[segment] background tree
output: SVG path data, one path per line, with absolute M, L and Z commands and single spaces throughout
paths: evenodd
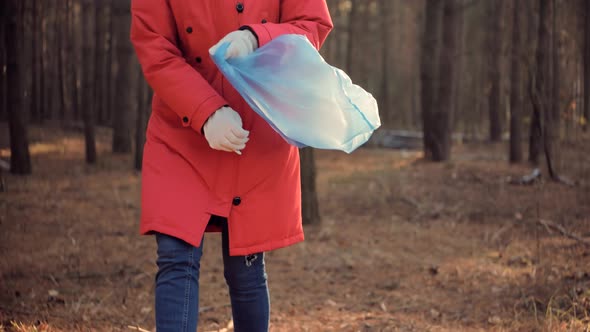
M 319 224 L 321 221 L 320 217 L 316 186 L 316 169 L 313 149 L 309 148 L 300 149 L 302 192 L 302 216 L 304 224 Z
M 124 92 L 116 95 L 114 106 L 111 110 L 112 114 L 113 140 L 112 148 L 115 153 L 128 153 L 132 151 L 131 128 L 131 118 L 133 107 L 135 100 L 134 94 L 136 93 L 133 66 L 134 55 L 132 46 L 129 41 L 130 19 L 130 0 L 117 0 L 112 2 L 113 18 L 113 36 L 115 44 L 116 54 L 116 74 L 115 81 L 116 91 Z
M 490 140 L 494 142 L 500 141 L 502 136 L 502 99 L 501 77 L 502 73 L 501 66 L 503 28 L 502 23 L 505 5 L 504 0 L 487 1 L 488 9 L 488 16 L 487 18 L 489 26 L 487 33 L 488 67 L 489 83 L 488 105 L 489 121 L 489 126 Z
M 510 137 L 509 160 L 514 163 L 521 162 L 523 158 L 522 145 L 522 118 L 523 106 L 522 93 L 523 83 L 522 79 L 523 65 L 523 53 L 524 45 L 521 39 L 521 22 L 522 18 L 519 14 L 523 11 L 523 7 L 522 1 L 517 1 L 513 3 L 513 7 L 512 46 L 510 84 Z
M 136 115 L 137 113 L 136 119 L 135 142 L 135 160 L 134 165 L 136 170 L 142 170 L 143 148 L 146 137 L 145 139 L 145 134 L 147 127 L 148 118 L 151 112 L 151 100 L 153 95 L 152 91 L 143 78 L 142 72 L 138 70 L 138 82 L 137 86 L 138 88 L 137 98 L 138 96 Z
M 91 0 L 82 0 L 82 14 L 83 18 L 82 22 L 83 48 L 83 55 L 84 63 L 82 81 L 82 94 L 84 103 L 82 110 L 84 126 L 86 153 L 86 161 L 89 163 L 96 163 L 97 157 L 95 134 L 96 103 L 95 94 L 96 74 L 95 76 L 96 64 L 94 49 L 96 45 L 95 39 L 97 39 L 96 16 L 97 9 L 94 5 L 95 1 Z
M 550 176 L 554 178 L 557 176 L 554 163 L 555 147 L 557 138 L 556 126 L 558 125 L 559 109 L 559 104 L 556 100 L 558 96 L 556 89 L 556 77 L 555 73 L 557 61 L 553 58 L 556 56 L 555 39 L 555 0 L 539 0 L 540 11 L 539 14 L 539 23 L 538 38 L 539 42 L 536 53 L 535 76 L 532 94 L 535 112 L 534 124 L 539 127 L 541 135 L 543 150 Z
M 433 129 L 434 121 L 433 113 L 438 97 L 438 82 L 439 37 L 438 33 L 440 30 L 443 2 L 439 1 L 427 1 L 425 6 L 425 26 L 422 38 L 421 77 L 422 90 L 421 88 L 423 142 L 425 159 L 433 160 L 436 147 L 439 143 Z
M 19 51 L 22 46 L 18 43 L 23 40 L 19 36 L 19 28 L 22 24 L 20 12 L 22 4 L 20 0 L 3 1 L 2 12 L 6 14 L 5 46 L 6 52 L 6 73 L 7 79 L 10 83 L 7 88 L 7 106 L 10 137 L 10 145 L 11 155 L 10 164 L 11 172 L 17 174 L 30 174 L 32 170 L 28 142 L 27 131 L 25 125 L 25 111 L 23 101 L 22 78 L 23 58 Z
M 585 10 L 585 14 L 584 43 L 584 53 L 583 57 L 584 67 L 584 103 L 583 101 L 584 109 L 584 129 L 588 129 L 588 123 L 590 120 L 590 1 L 584 1 Z
M 457 74 L 454 69 L 455 58 L 457 46 L 457 23 L 460 10 L 457 5 L 457 0 L 448 0 L 444 2 L 442 10 L 443 25 L 442 32 L 442 42 L 440 54 L 440 65 L 438 81 L 438 85 L 439 91 L 437 105 L 430 112 L 433 123 L 432 130 L 437 143 L 430 147 L 432 160 L 437 161 L 449 160 L 450 156 L 452 141 L 452 120 L 454 104 L 453 101 L 454 96 L 455 80 L 454 76 Z

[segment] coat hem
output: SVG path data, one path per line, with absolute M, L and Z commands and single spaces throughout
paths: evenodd
M 301 232 L 297 234 L 280 240 L 268 242 L 263 244 L 236 248 L 237 247 L 232 247 L 230 242 L 230 256 L 244 256 L 249 255 L 255 253 L 265 252 L 282 248 L 304 241 L 304 234 L 305 233 Z
M 199 234 L 195 233 L 190 233 L 178 231 L 177 229 L 171 227 L 167 227 L 160 224 L 153 223 L 149 223 L 144 226 L 142 225 L 140 228 L 140 235 L 151 235 L 155 233 L 162 233 L 171 236 L 175 237 L 184 241 L 195 247 L 201 246 L 202 240 L 204 235 L 204 231 L 199 238 Z
M 266 252 L 290 246 L 300 242 L 304 241 L 304 232 L 297 233 L 298 234 L 282 239 L 269 242 L 264 244 L 242 247 L 231 247 L 231 241 L 229 251 L 231 256 L 244 256 L 255 253 Z M 204 233 L 200 236 L 196 233 L 181 232 L 174 228 L 164 226 L 160 224 L 148 223 L 140 227 L 140 235 L 150 235 L 156 232 L 161 233 L 178 238 L 196 247 L 202 246 L 201 245 Z M 199 242 L 195 242 L 197 238 Z

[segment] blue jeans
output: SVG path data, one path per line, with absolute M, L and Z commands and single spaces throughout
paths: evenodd
M 156 233 L 157 249 L 157 264 L 159 269 L 156 276 L 155 303 L 157 332 L 194 332 L 197 328 L 199 307 L 199 280 L 200 260 L 202 253 L 203 241 L 200 247 L 195 247 L 177 238 L 163 234 Z M 270 306 L 263 252 L 246 256 L 229 256 L 227 221 L 223 218 L 215 216 L 211 219 L 222 223 L 222 248 L 225 279 L 229 289 L 235 332 L 268 332 Z

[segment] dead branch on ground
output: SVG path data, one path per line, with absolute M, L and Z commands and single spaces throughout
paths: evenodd
M 577 241 L 586 245 L 590 245 L 590 240 L 581 237 L 573 233 L 566 230 L 563 226 L 548 220 L 543 219 L 539 219 L 538 222 L 542 225 L 548 230 L 553 230 L 558 232 L 562 235 L 566 237 Z

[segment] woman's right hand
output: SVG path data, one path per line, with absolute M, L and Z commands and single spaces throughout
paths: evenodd
M 240 115 L 235 111 L 232 108 L 224 106 L 212 114 L 205 123 L 203 127 L 204 135 L 212 149 L 230 152 L 234 152 L 240 155 L 249 139 L 249 131 L 244 130 L 242 127 L 242 121 Z

